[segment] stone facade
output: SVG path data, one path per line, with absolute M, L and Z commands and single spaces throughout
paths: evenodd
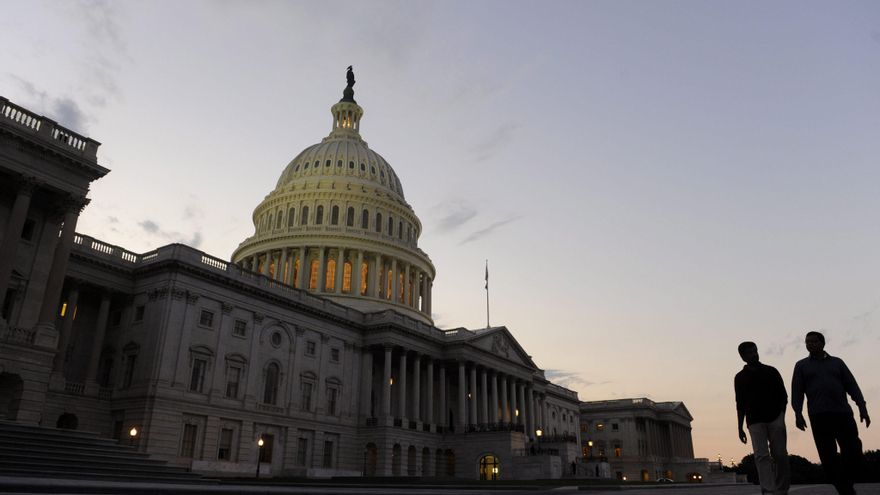
M 611 477 L 628 480 L 649 481 L 666 478 L 676 481 L 700 482 L 708 474 L 708 459 L 694 459 L 691 431 L 692 416 L 682 402 L 655 402 L 645 398 L 582 402 L 580 406 L 580 439 L 583 456 L 589 461 L 609 462 Z
M 550 383 L 506 327 L 442 330 L 432 325 L 430 288 L 436 271 L 416 242 L 422 225 L 405 201 L 395 174 L 382 159 L 374 173 L 367 166 L 372 157 L 356 133 L 362 111 L 353 102 L 334 106 L 334 129 L 327 140 L 339 154 L 341 140 L 366 158 L 362 175 L 359 159 L 352 175 L 343 174 L 322 154 L 318 165 L 335 170 L 304 176 L 294 169 L 306 161 L 296 157 L 254 215 L 255 234 L 242 243 L 228 262 L 179 243 L 136 254 L 74 231 L 90 182 L 109 172 L 96 162 L 97 143 L 2 99 L 0 107 L 0 278 L 5 296 L 0 332 L 0 417 L 55 427 L 61 418 L 75 418 L 76 427 L 133 443 L 140 450 L 197 471 L 217 475 L 324 476 L 410 476 L 513 479 L 560 477 L 564 466 L 578 458 L 577 393 Z M 333 206 L 339 206 L 344 223 L 352 200 L 374 223 L 363 227 L 333 224 Z M 292 208 L 300 212 L 309 205 L 308 221 L 286 220 Z M 326 222 L 314 226 L 317 206 L 325 206 Z M 312 273 L 295 270 L 301 258 Z M 376 233 L 375 213 L 383 218 Z

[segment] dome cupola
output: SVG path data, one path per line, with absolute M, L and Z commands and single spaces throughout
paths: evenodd
M 244 240 L 233 253 L 232 261 L 240 266 L 300 289 L 309 291 L 365 312 L 391 309 L 431 324 L 431 287 L 436 272 L 428 256 L 418 246 L 421 222 L 405 199 L 399 178 L 385 159 L 369 148 L 359 133 L 363 110 L 354 99 L 354 73 L 349 66 L 343 98 L 331 107 L 333 122 L 331 133 L 319 143 L 308 147 L 291 160 L 282 172 L 275 187 L 253 211 L 254 235 Z

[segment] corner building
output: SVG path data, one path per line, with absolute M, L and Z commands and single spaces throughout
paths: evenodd
M 0 278 L 5 293 L 0 333 L 0 418 L 51 427 L 74 427 L 133 442 L 140 451 L 211 475 L 322 476 L 408 476 L 480 479 L 555 478 L 580 457 L 577 393 L 550 383 L 507 328 L 440 330 L 431 321 L 432 262 L 416 243 L 422 228 L 393 169 L 359 137 L 362 111 L 347 88 L 343 100 L 333 106 L 331 135 L 297 155 L 285 168 L 276 186 L 254 210 L 255 234 L 242 242 L 228 262 L 179 243 L 137 254 L 74 231 L 90 183 L 109 172 L 96 163 L 98 143 L 0 98 Z M 139 430 L 136 439 L 126 437 L 132 426 Z

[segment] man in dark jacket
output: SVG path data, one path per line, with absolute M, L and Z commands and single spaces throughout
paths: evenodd
M 853 495 L 855 478 L 858 472 L 862 454 L 862 447 L 852 410 L 846 398 L 847 393 L 858 406 L 861 421 L 870 427 L 870 420 L 863 395 L 853 375 L 841 359 L 829 355 L 824 351 L 825 339 L 820 332 L 811 331 L 806 334 L 805 344 L 810 356 L 797 362 L 794 369 L 792 381 L 792 404 L 796 417 L 796 427 L 803 431 L 807 425 L 802 413 L 803 401 L 806 394 L 809 415 L 815 444 L 825 473 L 840 495 Z M 840 459 L 836 454 L 840 445 Z
M 787 495 L 790 485 L 790 469 L 786 443 L 787 439 L 784 419 L 787 402 L 787 395 L 781 375 L 774 367 L 760 363 L 757 346 L 754 342 L 742 342 L 738 348 L 740 356 L 747 365 L 735 376 L 735 387 L 739 437 L 743 444 L 747 442 L 743 421 L 747 424 L 751 438 L 758 475 L 762 490 L 764 494 Z

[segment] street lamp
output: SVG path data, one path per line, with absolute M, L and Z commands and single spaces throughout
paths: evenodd
M 592 454 L 593 442 L 590 438 L 587 443 L 588 447 L 588 457 L 591 461 L 592 458 Z
M 130 445 L 134 445 L 137 436 L 139 432 L 136 426 L 132 426 L 128 433 L 129 435 L 130 441 Z
M 540 428 L 535 431 L 536 437 L 541 438 L 543 434 L 543 432 Z
M 259 478 L 260 470 L 260 466 L 264 444 L 265 443 L 262 437 L 259 437 L 257 442 L 258 448 L 258 454 L 256 474 L 256 478 L 258 479 Z

